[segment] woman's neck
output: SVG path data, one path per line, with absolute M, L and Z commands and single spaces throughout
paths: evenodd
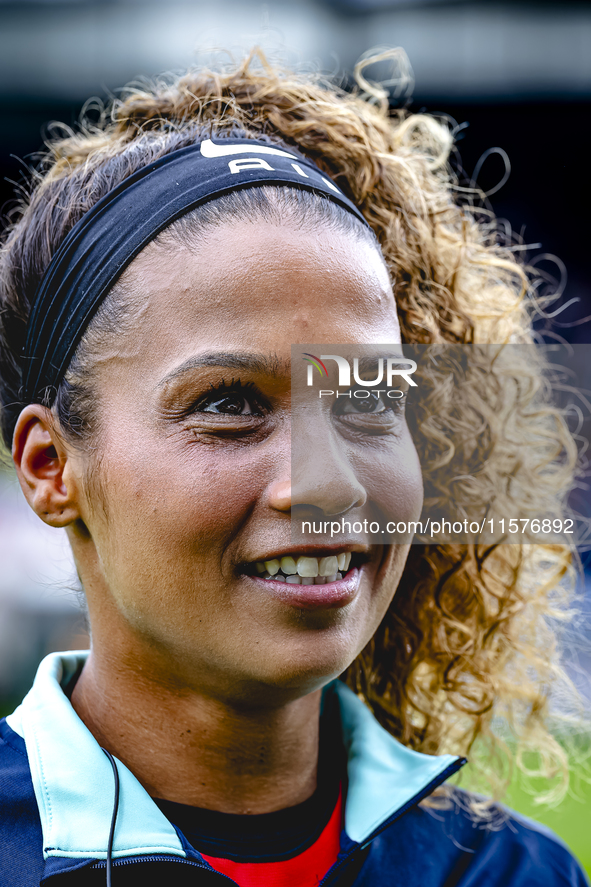
M 72 693 L 72 705 L 98 742 L 128 766 L 151 796 L 228 813 L 251 814 L 271 812 L 301 803 L 313 794 L 316 786 L 319 734 L 320 690 L 274 708 L 240 707 L 156 678 L 141 667 L 125 668 L 91 655 Z

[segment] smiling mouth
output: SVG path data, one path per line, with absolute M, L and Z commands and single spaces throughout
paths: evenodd
M 335 582 L 344 578 L 352 567 L 359 567 L 367 560 L 367 556 L 357 552 L 339 552 L 321 557 L 306 555 L 286 555 L 252 563 L 247 565 L 247 572 L 251 575 L 264 580 L 270 580 L 301 585 L 323 585 Z

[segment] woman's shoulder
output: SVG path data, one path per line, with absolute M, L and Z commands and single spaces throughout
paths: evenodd
M 2 719 L 0 723 L 0 883 L 14 886 L 38 883 L 43 868 L 42 837 L 41 824 L 24 739 Z
M 579 863 L 561 839 L 550 829 L 501 805 L 497 805 L 490 816 L 477 818 L 472 812 L 471 797 L 468 792 L 455 788 L 449 792 L 448 803 L 442 808 L 422 805 L 415 807 L 388 828 L 375 841 L 356 887 L 368 887 L 379 882 L 382 887 L 403 883 L 412 883 L 426 887 L 548 887 L 589 887 L 589 882 Z
M 494 816 L 479 819 L 471 812 L 473 796 L 463 790 L 452 788 L 444 807 L 419 805 L 408 810 L 373 839 L 364 863 L 354 883 L 354 887 L 398 887 L 402 884 L 412 884 L 418 887 L 569 887 L 589 887 L 589 882 L 580 865 L 563 842 L 548 828 L 500 805 L 494 808 Z M 3 719 L 0 723 L 0 883 L 18 887 L 38 883 L 43 866 L 41 824 L 24 741 Z

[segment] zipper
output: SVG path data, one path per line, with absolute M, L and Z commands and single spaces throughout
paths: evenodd
M 113 858 L 111 862 L 112 868 L 146 862 L 166 862 L 187 865 L 201 869 L 213 874 L 232 885 L 236 885 L 235 881 L 207 864 L 184 858 L 166 855 L 149 855 L 147 856 L 142 856 L 118 858 Z M 107 865 L 106 860 L 99 860 L 88 867 L 95 869 L 105 869 Z
M 419 803 L 438 786 L 461 769 L 467 762 L 467 758 L 460 758 L 450 765 L 419 792 L 398 809 L 367 837 L 361 845 L 357 845 L 331 867 L 325 876 L 319 883 L 318 887 L 324 887 L 335 882 L 335 880 L 353 860 L 355 856 L 365 849 L 378 835 L 400 818 L 412 807 Z

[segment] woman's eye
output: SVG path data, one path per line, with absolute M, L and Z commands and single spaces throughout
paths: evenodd
M 392 419 L 392 414 L 397 414 L 402 411 L 405 399 L 401 392 L 393 391 L 368 392 L 367 390 L 351 389 L 351 397 L 342 397 L 336 400 L 333 408 L 334 414 L 342 416 L 378 415 L 382 418 Z
M 343 414 L 359 413 L 372 414 L 384 412 L 388 409 L 382 400 L 379 396 L 371 395 L 366 398 L 358 398 L 352 399 L 349 403 L 349 408 L 345 407 L 343 410 Z
M 245 384 L 233 380 L 230 384 L 223 383 L 214 387 L 197 401 L 192 408 L 191 413 L 204 413 L 231 416 L 245 416 L 262 417 L 269 409 L 269 405 L 264 397 L 253 385 Z
M 196 409 L 200 412 L 217 413 L 235 415 L 260 415 L 260 411 L 256 410 L 254 406 L 246 396 L 236 392 L 227 394 L 211 396 L 206 401 L 202 401 Z

